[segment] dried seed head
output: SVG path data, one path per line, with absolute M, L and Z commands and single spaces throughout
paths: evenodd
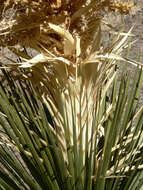
M 108 6 L 110 11 L 119 12 L 122 14 L 128 14 L 134 6 L 134 3 L 132 2 L 125 2 L 118 0 L 115 1 L 108 4 L 110 5 Z

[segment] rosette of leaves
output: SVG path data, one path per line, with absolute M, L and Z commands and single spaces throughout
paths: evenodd
M 93 0 L 95 1 L 47 1 L 3 1 L 3 13 L 13 7 L 15 11 L 8 21 L 4 19 L 1 20 L 1 46 L 9 48 L 14 53 L 21 58 L 19 63 L 9 59 L 12 63 L 3 63 L 1 67 L 3 73 L 1 80 L 0 98 L 1 116 L 0 120 L 2 129 L 1 134 L 2 138 L 0 150 L 0 159 L 1 165 L 0 180 L 2 189 L 93 189 L 134 189 L 141 184 L 142 164 L 142 141 L 141 137 L 142 133 L 142 108 L 136 111 L 140 87 L 141 87 L 142 75 L 141 64 L 121 56 L 122 51 L 128 46 L 128 38 L 131 34 L 132 29 L 122 37 L 118 34 L 110 45 L 106 48 L 101 46 L 101 25 L 103 17 L 108 10 L 112 11 L 124 8 L 121 2 L 117 7 L 117 2 Z M 116 65 L 117 61 L 125 61 L 138 66 L 137 71 L 135 74 L 131 93 L 129 90 L 130 79 L 124 75 L 120 85 L 117 81 L 117 74 Z M 29 47 L 39 52 L 35 57 L 31 57 L 24 49 L 16 49 L 17 43 L 22 47 Z
M 87 88 L 86 90 L 82 89 L 79 95 L 75 92 L 73 84 L 69 83 L 70 87 L 66 93 L 61 93 L 61 97 L 58 101 L 58 107 L 50 100 L 46 96 L 41 100 L 33 88 L 32 82 L 17 82 L 10 77 L 10 74 L 3 70 L 6 83 L 1 82 L 0 93 L 0 106 L 1 110 L 0 115 L 1 130 L 0 133 L 1 137 L 0 148 L 0 187 L 3 189 L 79 189 L 137 189 L 141 189 L 142 185 L 142 144 L 143 122 L 142 118 L 143 108 L 137 109 L 139 98 L 139 94 L 143 78 L 142 70 L 137 68 L 132 81 L 130 76 L 123 73 L 120 84 L 117 77 L 117 69 L 115 72 L 115 76 L 106 82 L 104 88 L 101 86 L 93 96 L 93 89 Z

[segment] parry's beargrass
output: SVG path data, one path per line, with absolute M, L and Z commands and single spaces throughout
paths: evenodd
M 9 62 L 1 62 L 0 100 L 0 188 L 4 190 L 74 190 L 132 190 L 141 189 L 143 179 L 142 174 L 143 162 L 142 164 L 143 150 L 142 140 L 143 128 L 143 107 L 138 107 L 140 91 L 143 80 L 142 66 L 140 60 L 134 61 L 125 56 L 120 55 L 129 46 L 128 41 L 128 37 L 132 36 L 133 27 L 126 33 L 119 32 L 106 48 L 102 43 L 102 31 L 103 25 L 107 25 L 111 31 L 114 27 L 110 24 L 105 22 L 104 18 L 108 12 L 114 12 L 118 11 L 121 14 L 127 14 L 134 5 L 128 2 L 101 0 L 82 0 L 73 1 L 69 0 L 61 1 L 63 0 L 52 1 L 8 0 L 2 2 L 0 9 L 1 13 L 0 42 L 0 47 L 6 47 L 20 58 L 18 62 L 14 61 L 11 57 L 5 56 Z M 127 63 L 133 64 L 135 69 L 134 76 L 131 77 L 127 72 L 122 73 L 119 81 L 119 71 L 118 64 L 119 60 L 122 64 Z M 16 11 L 8 18 L 3 19 L 3 16 L 10 8 Z M 39 53 L 33 58 L 27 51 L 29 47 Z

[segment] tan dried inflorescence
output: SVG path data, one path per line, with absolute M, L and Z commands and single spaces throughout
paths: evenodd
M 119 0 L 115 0 L 115 1 L 110 3 L 109 6 L 109 10 L 116 12 L 120 12 L 122 14 L 128 14 L 130 10 L 134 7 L 134 3 L 132 2 L 124 2 Z
M 104 82 L 103 78 L 107 75 L 98 77 L 95 74 L 98 70 L 100 63 L 99 58 L 95 58 L 97 54 L 102 53 L 101 40 L 102 29 L 101 25 L 103 17 L 110 11 L 114 11 L 118 10 L 122 13 L 127 13 L 132 6 L 128 3 L 126 3 L 108 0 L 41 0 L 5 0 L 1 2 L 0 13 L 0 46 L 6 47 L 13 52 L 23 60 L 25 60 L 32 64 L 21 65 L 21 67 L 29 68 L 32 67 L 35 69 L 31 69 L 25 71 L 25 75 L 21 74 L 19 70 L 13 73 L 18 73 L 19 78 L 27 78 L 31 80 L 38 90 L 48 92 L 49 94 L 54 94 L 51 98 L 57 94 L 55 90 L 65 89 L 69 79 L 75 82 L 81 71 L 83 77 L 83 82 L 88 87 L 88 82 L 92 79 L 96 84 Z M 23 51 L 23 47 L 29 47 L 39 52 L 38 56 L 32 58 Z M 105 69 L 107 71 L 106 65 L 100 69 L 100 72 Z M 54 91 L 53 93 L 49 92 L 49 89 Z M 28 76 L 28 72 L 31 76 L 32 71 L 32 77 Z M 83 67 L 78 66 L 82 63 Z M 15 71 L 16 66 L 12 67 Z M 49 84 L 48 89 L 46 84 Z M 94 62 L 97 64 L 92 64 Z
M 22 46 L 30 47 L 39 51 L 42 47 L 47 49 L 57 56 L 61 55 L 62 56 L 70 55 L 74 59 L 75 50 L 72 46 L 73 51 L 68 52 L 67 48 L 68 46 L 64 35 L 64 31 L 68 31 L 74 39 L 77 34 L 80 38 L 81 43 L 82 57 L 86 56 L 89 49 L 91 49 L 92 43 L 94 40 L 95 34 L 100 27 L 101 21 L 105 14 L 109 11 L 118 11 L 127 14 L 134 4 L 124 3 L 120 1 L 100 0 L 79 0 L 75 1 L 71 0 L 38 0 L 40 1 L 32 0 L 6 0 L 1 2 L 0 15 L 1 20 L 0 31 L 1 38 L 0 41 L 0 46 L 6 46 L 11 47 L 19 44 Z M 13 12 L 11 15 L 8 11 L 12 8 Z M 56 29 L 55 25 L 61 28 Z M 8 17 L 4 16 L 7 12 Z M 71 40 L 71 44 L 74 46 L 73 42 Z

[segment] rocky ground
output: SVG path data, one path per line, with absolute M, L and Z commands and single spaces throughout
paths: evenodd
M 134 1 L 136 5 L 132 11 L 127 15 L 122 17 L 119 15 L 115 14 L 109 15 L 110 16 L 106 19 L 112 24 L 115 26 L 116 26 L 117 30 L 120 28 L 124 28 L 124 32 L 126 32 L 134 25 L 132 33 L 134 36 L 135 37 L 131 37 L 131 41 L 136 41 L 136 42 L 132 44 L 129 54 L 129 58 L 133 60 L 137 61 L 139 56 L 140 56 L 140 61 L 143 65 L 143 0 L 134 0 Z M 124 70 L 124 68 L 127 64 L 127 67 L 131 76 L 133 76 L 133 74 L 135 70 L 135 66 L 132 65 L 124 62 L 121 62 L 120 65 L 120 72 L 121 74 Z M 140 101 L 139 106 L 143 105 L 143 88 L 142 86 Z M 105 40 L 108 44 L 109 39 L 107 38 Z M 125 55 L 126 55 L 127 51 L 126 51 L 122 53 Z
M 134 36 L 135 34 L 135 39 L 137 39 L 137 41 L 132 47 L 130 55 L 133 59 L 136 59 L 137 58 L 139 53 L 140 53 L 142 58 L 143 58 L 143 2 L 142 0 L 138 0 L 136 1 L 137 5 L 136 9 L 141 9 L 136 12 L 134 12 L 130 15 L 126 16 L 125 23 L 128 30 L 132 25 L 135 25 L 133 31 Z
M 126 16 L 125 21 L 125 22 L 127 29 L 134 25 L 133 34 L 135 35 L 134 39 L 137 40 L 136 43 L 133 44 L 130 52 L 129 57 L 134 60 L 138 60 L 138 56 L 140 55 L 140 60 L 143 65 L 143 0 L 136 0 L 136 4 L 137 4 L 136 10 L 138 9 L 137 13 L 136 11 L 131 14 Z M 143 88 L 142 86 L 140 102 L 140 106 L 143 105 Z M 130 65 L 128 67 L 131 72 L 131 75 L 134 70 L 135 70 L 134 66 Z M 122 69 L 122 66 L 121 67 Z

